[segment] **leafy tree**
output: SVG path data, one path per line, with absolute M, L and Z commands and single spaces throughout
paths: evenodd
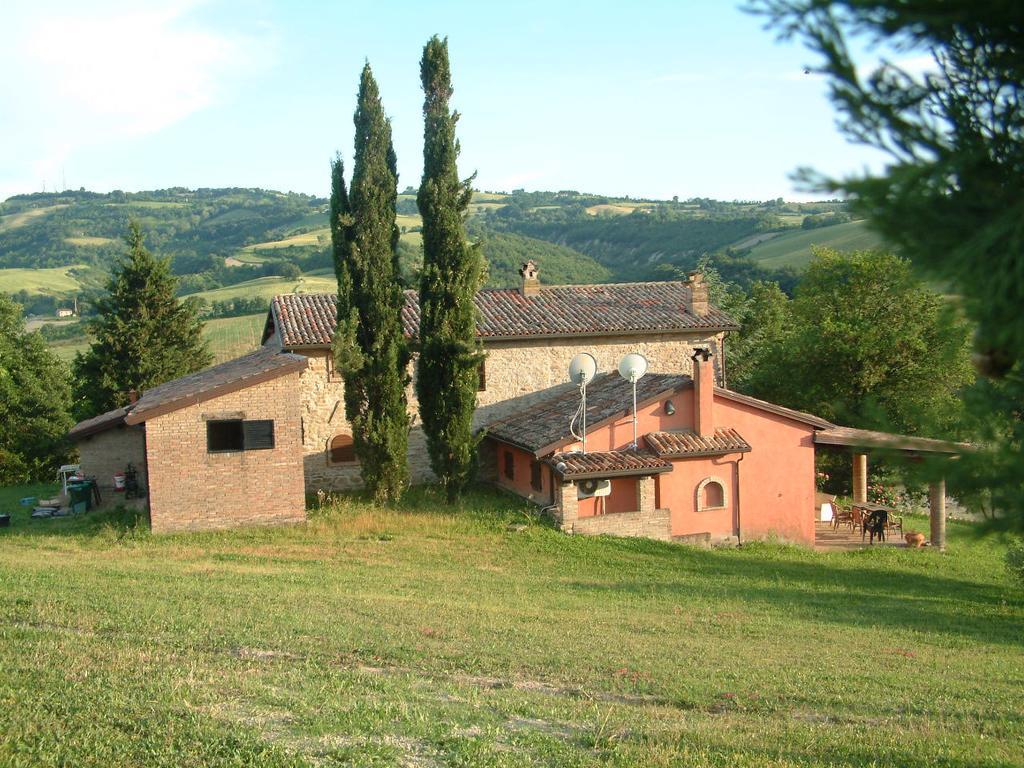
M 898 0 L 753 0 L 752 8 L 767 15 L 784 37 L 799 36 L 819 55 L 846 133 L 854 140 L 885 150 L 892 160 L 883 173 L 836 180 L 807 175 L 821 188 L 848 193 L 879 231 L 917 265 L 955 288 L 969 317 L 977 323 L 975 342 L 977 368 L 989 379 L 977 382 L 965 398 L 981 449 L 948 466 L 961 489 L 991 492 L 993 507 L 1003 511 L 1002 524 L 1024 529 L 1024 321 L 1019 310 L 1024 302 L 1024 215 L 1024 99 L 1024 48 L 1019 3 L 1011 0 L 926 2 Z M 865 39 L 902 52 L 929 52 L 934 62 L 934 71 L 917 77 L 889 61 L 863 78 L 850 50 Z
M 127 239 L 129 254 L 116 267 L 107 285 L 107 295 L 96 301 L 96 317 L 87 324 L 94 339 L 86 353 L 77 353 L 73 366 L 75 381 L 75 405 L 79 415 L 84 418 L 124 405 L 132 389 L 139 392 L 210 365 L 212 358 L 202 337 L 202 325 L 193 302 L 178 300 L 175 295 L 176 282 L 167 259 L 156 258 L 144 247 L 142 231 L 136 221 L 129 224 Z
M 18 484 L 33 481 L 52 480 L 58 467 L 70 456 L 65 434 L 72 425 L 70 414 L 71 390 L 67 366 L 48 350 L 39 333 L 25 333 L 21 307 L 0 293 L 0 485 Z
M 423 220 L 423 243 L 424 257 L 420 288 L 420 351 L 417 380 L 420 413 L 433 469 L 452 504 L 475 475 L 478 438 L 473 435 L 472 424 L 483 351 L 476 337 L 476 314 L 474 297 L 483 280 L 484 262 L 478 246 L 467 243 L 464 223 L 472 193 L 472 178 L 460 181 L 456 164 L 459 148 L 454 129 L 459 115 L 448 110 L 452 91 L 447 42 L 434 35 L 425 46 L 421 63 L 421 82 L 425 93 L 424 172 L 417 200 Z
M 974 380 L 969 361 L 969 329 L 945 304 L 942 297 L 924 287 L 914 276 L 908 260 L 876 250 L 846 254 L 819 248 L 787 308 L 770 295 L 761 297 L 775 315 L 761 326 L 756 356 L 745 371 L 743 385 L 749 393 L 853 427 L 886 429 L 915 435 L 940 425 L 946 434 L 960 423 L 961 403 L 960 390 Z
M 336 277 L 338 281 L 338 325 L 334 341 L 335 362 L 345 381 L 345 410 L 353 428 L 354 448 L 366 487 L 378 503 L 398 500 L 408 483 L 407 453 L 409 421 L 405 388 L 408 383 L 409 350 L 402 331 L 401 315 L 404 299 L 399 281 L 398 246 L 399 232 L 395 222 L 397 194 L 397 164 L 391 138 L 390 121 L 386 118 L 370 65 L 364 65 L 354 120 L 356 129 L 354 169 L 350 189 L 346 191 L 342 161 L 336 158 L 332 168 L 331 226 Z

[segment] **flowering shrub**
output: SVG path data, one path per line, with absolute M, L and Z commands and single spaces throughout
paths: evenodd
M 819 490 L 824 488 L 826 483 L 829 481 L 830 477 L 828 473 L 823 471 L 817 471 L 816 476 L 817 486 Z
M 879 483 L 869 483 L 867 489 L 869 502 L 886 505 L 895 508 L 909 508 L 911 505 L 911 499 L 905 491 L 894 486 L 890 486 Z

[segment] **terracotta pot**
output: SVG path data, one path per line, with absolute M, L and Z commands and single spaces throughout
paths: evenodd
M 917 532 L 909 532 L 905 534 L 905 539 L 909 547 L 922 547 L 925 540 L 924 534 Z

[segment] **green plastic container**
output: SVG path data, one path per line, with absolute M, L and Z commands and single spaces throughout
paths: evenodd
M 91 509 L 91 505 L 92 491 L 90 483 L 69 483 L 67 487 L 72 509 L 79 509 L 79 504 L 84 504 L 85 511 Z

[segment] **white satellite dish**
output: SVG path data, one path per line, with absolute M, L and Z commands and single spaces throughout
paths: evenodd
M 596 374 L 597 370 L 597 363 L 595 358 L 591 354 L 583 352 L 576 355 L 571 361 L 568 369 L 570 380 L 575 384 L 584 386 L 592 380 Z
M 644 376 L 648 369 L 648 361 L 643 355 L 636 353 L 630 353 L 623 357 L 618 366 L 618 373 L 624 379 L 631 382 L 635 382 Z
M 630 353 L 623 357 L 618 366 L 618 372 L 621 377 L 631 383 L 633 388 L 633 437 L 632 448 L 637 450 L 638 444 L 637 432 L 638 428 L 636 382 L 644 376 L 648 368 L 648 361 L 643 355 L 636 353 Z
M 586 455 L 586 386 L 595 377 L 597 370 L 597 361 L 590 353 L 578 353 L 571 361 L 568 370 L 570 380 L 579 387 L 581 396 L 581 403 L 570 423 L 570 432 L 582 442 L 582 453 Z M 577 435 L 574 426 L 578 417 L 581 421 L 581 434 Z

